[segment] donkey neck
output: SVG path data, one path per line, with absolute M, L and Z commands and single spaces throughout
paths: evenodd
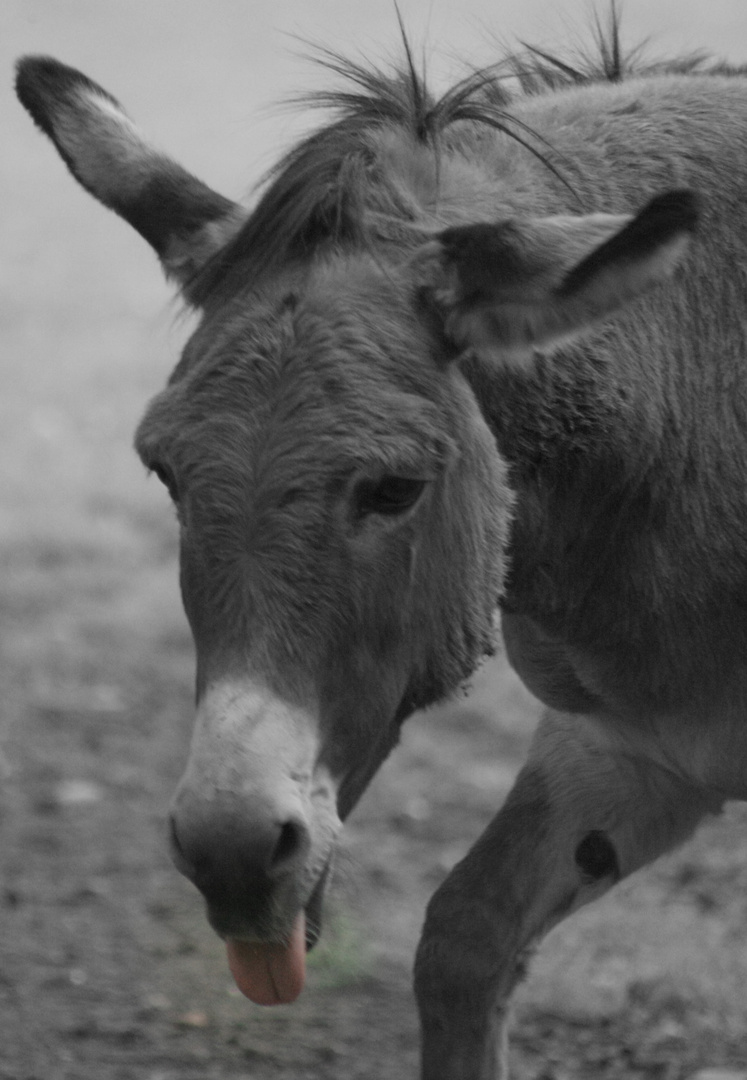
M 639 348 L 621 349 L 604 330 L 594 339 L 551 356 L 538 355 L 528 370 L 489 371 L 474 360 L 466 371 L 494 433 L 499 451 L 508 462 L 517 501 L 510 590 L 522 602 L 566 621 L 571 615 L 569 608 L 580 603 L 581 592 L 574 587 L 572 601 L 564 594 L 568 574 L 561 571 L 571 557 L 585 577 L 596 578 L 607 558 L 620 559 L 615 550 L 632 530 L 641 531 L 655 525 L 673 476 L 670 470 L 663 485 L 661 465 L 667 454 L 670 431 L 683 423 L 680 403 L 667 397 L 668 376 L 661 357 L 639 356 Z M 643 362 L 649 366 L 647 381 L 640 380 L 638 367 Z
M 574 702 L 595 700 L 616 711 L 665 712 L 730 691 L 723 678 L 747 649 L 747 561 L 740 536 L 747 402 L 719 391 L 727 365 L 682 364 L 680 347 L 644 353 L 619 347 L 633 323 L 601 334 L 587 345 L 550 357 L 537 357 L 529 371 L 488 371 L 474 358 L 465 364 L 465 372 L 482 406 L 503 457 L 508 461 L 516 500 L 504 604 L 531 636 L 543 680 L 551 663 Z M 637 380 L 636 364 L 647 363 L 648 379 Z M 697 571 L 700 588 L 691 587 Z

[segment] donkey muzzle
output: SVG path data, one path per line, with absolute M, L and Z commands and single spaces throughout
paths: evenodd
M 261 686 L 231 683 L 210 688 L 200 703 L 189 762 L 173 801 L 170 819 L 172 853 L 176 867 L 196 885 L 206 899 L 209 921 L 220 936 L 253 941 L 272 941 L 283 937 L 317 889 L 330 862 L 339 823 L 334 786 L 327 772 L 317 766 L 319 751 L 318 727 L 312 714 L 285 702 Z

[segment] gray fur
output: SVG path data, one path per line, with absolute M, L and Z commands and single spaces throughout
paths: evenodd
M 740 75 L 656 75 L 598 86 L 544 53 L 526 87 L 550 91 L 509 101 L 499 82 L 480 72 L 434 103 L 411 67 L 392 78 L 327 57 L 354 81 L 351 91 L 323 99 L 342 115 L 283 159 L 250 215 L 179 176 L 167 159 L 121 137 L 122 125 L 85 77 L 32 60 L 21 67 L 21 95 L 86 186 L 136 226 L 145 219 L 141 191 L 162 193 L 168 230 L 146 235 L 203 318 L 166 389 L 151 403 L 136 438 L 141 459 L 164 479 L 178 505 L 182 528 L 182 588 L 198 651 L 198 721 L 191 760 L 173 807 L 174 844 L 179 866 L 200 884 L 219 932 L 251 940 L 281 940 L 303 906 L 315 937 L 337 829 L 392 746 L 408 713 L 452 693 L 493 645 L 493 609 L 500 600 L 508 657 L 547 708 L 529 760 L 505 806 L 430 903 L 416 967 L 425 1080 L 486 1080 L 505 1073 L 505 1009 L 529 949 L 552 924 L 681 840 L 727 797 L 746 798 L 747 597 L 747 300 L 747 79 Z M 589 835 L 601 836 L 599 873 L 580 872 L 576 853 Z M 122 154 L 123 191 L 96 185 L 112 152 Z M 604 61 L 619 77 L 622 54 L 614 47 Z M 50 72 L 64 81 L 65 95 L 49 93 Z

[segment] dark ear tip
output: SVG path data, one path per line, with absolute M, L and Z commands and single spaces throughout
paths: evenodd
M 56 68 L 57 62 L 50 57 L 33 55 L 20 58 L 16 65 L 15 89 L 20 102 L 30 114 L 35 122 L 48 136 L 53 137 L 48 115 L 48 108 L 44 103 L 51 97 L 59 97 L 57 90 Z
M 44 93 L 59 93 L 66 86 L 85 78 L 81 73 L 46 55 L 27 55 L 19 59 L 16 64 L 16 91 L 22 103 L 28 107 Z
M 662 225 L 668 224 L 673 230 L 678 228 L 693 231 L 697 226 L 701 211 L 701 197 L 691 189 L 676 189 L 654 197 L 643 211 Z
M 17 60 L 15 87 L 18 98 L 44 132 L 51 135 L 49 116 L 75 92 L 82 90 L 93 91 L 121 109 L 119 103 L 98 85 L 78 70 L 46 55 L 27 55 Z
M 16 86 L 20 88 L 35 78 L 36 73 L 41 73 L 56 66 L 60 63 L 50 56 L 39 54 L 28 54 L 18 58 L 15 63 L 16 79 Z

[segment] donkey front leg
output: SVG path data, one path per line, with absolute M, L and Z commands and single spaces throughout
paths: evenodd
M 720 803 L 661 766 L 616 747 L 607 722 L 551 712 L 540 723 L 528 760 L 503 808 L 465 858 L 456 866 L 430 902 L 415 965 L 415 989 L 422 1023 L 422 1080 L 493 1080 L 506 1077 L 506 1018 L 510 994 L 521 975 L 529 948 L 566 914 L 606 892 L 618 880 L 686 838 L 706 812 L 718 810 Z

